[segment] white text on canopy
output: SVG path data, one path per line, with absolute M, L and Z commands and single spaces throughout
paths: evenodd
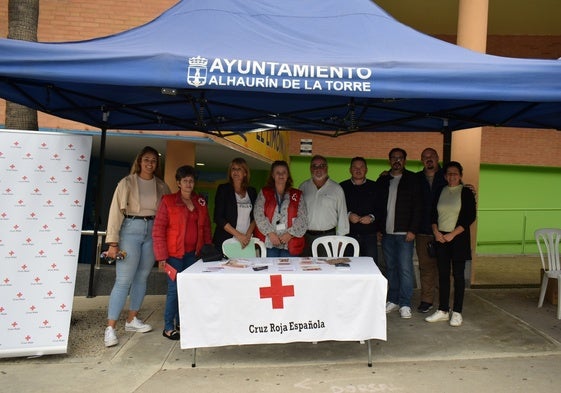
M 189 59 L 190 66 L 189 74 L 194 76 L 194 67 L 198 65 L 196 85 L 188 77 L 188 83 L 196 87 L 205 85 L 210 86 L 224 86 L 244 88 L 331 91 L 366 92 L 371 91 L 372 70 L 364 67 L 317 65 L 303 64 L 292 64 L 277 62 L 218 58 L 213 60 L 207 70 L 208 60 L 200 57 Z

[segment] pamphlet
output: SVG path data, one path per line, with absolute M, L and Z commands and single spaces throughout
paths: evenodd
M 176 280 L 177 272 L 177 270 L 172 266 L 166 262 L 164 268 L 165 273 L 166 273 L 171 280 L 174 281 Z

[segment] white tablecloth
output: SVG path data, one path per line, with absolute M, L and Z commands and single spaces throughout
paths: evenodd
M 354 341 L 373 339 L 386 340 L 386 316 L 385 309 L 387 282 L 372 259 L 368 257 L 351 258 L 348 268 L 339 268 L 329 264 L 322 258 L 292 258 L 288 259 L 270 258 L 240 259 L 232 261 L 234 266 L 226 265 L 227 261 L 215 262 L 198 262 L 177 276 L 181 330 L 181 349 L 230 345 L 297 342 L 314 342 L 327 340 Z M 268 266 L 265 270 L 253 270 L 260 266 Z

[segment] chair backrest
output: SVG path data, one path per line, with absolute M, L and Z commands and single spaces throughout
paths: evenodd
M 560 257 L 560 253 L 559 249 L 561 238 L 561 228 L 543 228 L 535 231 L 535 237 L 542 263 L 542 266 L 545 271 L 557 270 L 561 270 Z
M 266 248 L 264 243 L 260 239 L 253 237 L 248 245 L 244 248 L 241 247 L 241 243 L 235 238 L 231 238 L 224 241 L 222 245 L 222 250 L 223 254 L 230 258 L 253 258 L 258 256 L 262 257 L 266 257 Z M 260 253 L 257 255 L 256 247 L 259 249 Z
M 317 258 L 318 254 L 318 247 L 320 244 L 323 245 L 327 252 L 327 257 L 340 257 L 344 256 L 345 248 L 350 244 L 353 248 L 353 256 L 358 258 L 360 250 L 359 245 L 357 240 L 351 237 L 347 236 L 340 236 L 334 235 L 332 236 L 325 236 L 317 238 L 312 242 L 312 256 Z

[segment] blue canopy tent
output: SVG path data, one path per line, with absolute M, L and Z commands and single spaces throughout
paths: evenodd
M 533 128 L 561 128 L 561 65 L 560 61 L 504 58 L 476 53 L 422 34 L 398 22 L 370 0 L 183 0 L 150 23 L 116 35 L 79 42 L 57 43 L 37 43 L 0 39 L 0 97 L 60 117 L 84 123 L 102 129 L 100 162 L 103 162 L 106 129 L 165 130 L 191 130 L 223 136 L 270 129 L 328 133 L 334 136 L 358 132 L 387 131 L 443 131 L 448 144 L 451 131 L 485 125 Z M 98 213 L 102 189 L 97 186 L 96 209 Z M 101 167 L 98 185 L 102 184 L 103 172 Z M 94 231 L 96 237 L 99 223 L 98 217 Z M 93 262 L 89 295 L 93 280 Z
M 559 128 L 561 123 L 561 65 L 560 61 L 505 58 L 476 53 L 422 34 L 398 22 L 369 0 L 253 0 L 180 1 L 149 24 L 115 35 L 86 41 L 65 43 L 34 43 L 0 39 L 0 97 L 58 116 L 104 129 L 171 130 L 193 130 L 222 135 L 265 129 L 329 131 L 334 135 L 370 131 L 435 131 L 463 129 L 483 125 L 540 128 Z

